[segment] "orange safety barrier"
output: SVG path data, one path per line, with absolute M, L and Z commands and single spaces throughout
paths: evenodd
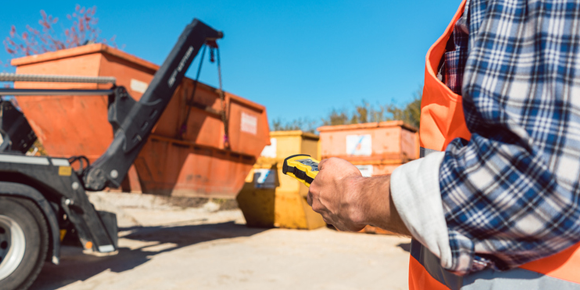
M 217 89 L 202 83 L 198 84 L 194 98 L 192 98 L 194 80 L 185 77 L 159 120 L 129 175 L 134 188 L 136 183 L 147 193 L 205 196 L 235 196 L 242 187 L 246 176 L 265 145 L 269 144 L 269 131 L 265 107 L 227 92 L 223 104 Z M 48 153 L 53 156 L 85 155 L 93 162 L 106 150 L 113 138 L 112 129 L 107 120 L 107 96 L 23 96 L 16 98 L 23 112 Z M 12 60 L 18 74 L 36 74 L 98 76 L 116 76 L 118 86 L 125 86 L 132 97 L 137 100 L 141 97 L 159 66 L 103 44 L 93 44 L 75 48 L 20 58 Z M 111 84 L 84 84 L 28 82 L 15 82 L 15 88 L 94 89 L 107 89 Z M 230 149 L 225 147 L 222 114 L 225 107 L 229 131 Z M 190 109 L 185 131 L 181 134 L 181 128 Z

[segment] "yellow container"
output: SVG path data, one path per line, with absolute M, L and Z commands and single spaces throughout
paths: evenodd
M 244 186 L 237 197 L 237 202 L 245 217 L 247 225 L 253 227 L 275 227 L 295 229 L 313 229 L 326 226 L 321 216 L 313 211 L 306 201 L 306 196 L 308 192 L 308 188 L 295 179 L 282 173 L 282 166 L 284 158 L 299 153 L 311 155 L 315 159 L 319 159 L 318 148 L 319 136 L 301 131 L 276 131 L 270 132 L 271 144 L 265 148 L 247 178 Z

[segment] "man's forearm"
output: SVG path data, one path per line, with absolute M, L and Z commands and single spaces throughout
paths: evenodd
M 360 194 L 366 196 L 367 202 L 365 215 L 367 224 L 374 226 L 399 234 L 407 236 L 411 236 L 411 234 L 403 222 L 395 206 L 391 196 L 390 185 L 390 176 L 377 176 L 368 178 L 361 177 Z
M 366 225 L 373 225 L 399 234 L 411 236 L 410 232 L 406 227 L 399 214 L 391 197 L 390 182 L 390 176 L 383 176 L 364 178 L 355 166 L 345 160 L 337 158 L 329 158 L 320 162 L 318 175 L 311 184 L 308 196 L 308 202 L 316 212 L 320 213 L 326 222 L 333 225 L 339 230 L 356 231 L 361 230 Z

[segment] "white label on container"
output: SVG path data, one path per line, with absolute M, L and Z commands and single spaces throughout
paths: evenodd
M 255 169 L 254 172 L 254 184 L 255 188 L 267 188 L 269 189 L 276 188 L 276 172 L 275 170 L 265 169 Z
M 148 84 L 144 82 L 135 79 L 131 79 L 130 83 L 130 87 L 134 92 L 143 93 L 145 92 L 148 86 Z
M 363 177 L 372 177 L 373 173 L 373 166 L 371 165 L 356 165 L 356 166 L 360 171 Z
M 277 157 L 277 152 L 276 154 L 277 148 L 277 139 L 275 138 L 270 138 L 270 141 L 271 145 L 266 145 L 261 154 L 262 157 L 275 158 Z
M 346 154 L 354 156 L 372 156 L 372 143 L 371 134 L 365 135 L 346 135 Z
M 241 131 L 255 135 L 257 134 L 257 117 L 242 112 L 241 119 Z

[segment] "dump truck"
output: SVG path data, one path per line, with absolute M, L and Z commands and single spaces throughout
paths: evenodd
M 0 134 L 2 138 L 0 149 L 0 289 L 27 289 L 33 282 L 46 260 L 58 265 L 62 236 L 69 236 L 88 253 L 113 254 L 117 253 L 117 226 L 115 213 L 96 210 L 87 197 L 87 191 L 100 191 L 108 187 L 118 188 L 147 140 L 150 133 L 166 107 L 196 55 L 204 45 L 215 47 L 217 39 L 221 39 L 224 34 L 195 19 L 185 29 L 139 101 L 135 101 L 124 87 L 114 85 L 114 79 L 101 77 L 25 76 L 19 75 L 5 76 L 0 80 L 86 82 L 112 82 L 110 89 L 94 90 L 20 89 L 6 88 L 0 90 L 1 96 L 32 96 L 83 95 L 108 96 L 108 120 L 112 127 L 114 138 L 107 150 L 93 164 L 88 164 L 88 158 L 81 156 L 56 157 L 46 156 L 26 156 L 27 152 L 36 138 L 25 118 L 8 100 L 0 103 Z

